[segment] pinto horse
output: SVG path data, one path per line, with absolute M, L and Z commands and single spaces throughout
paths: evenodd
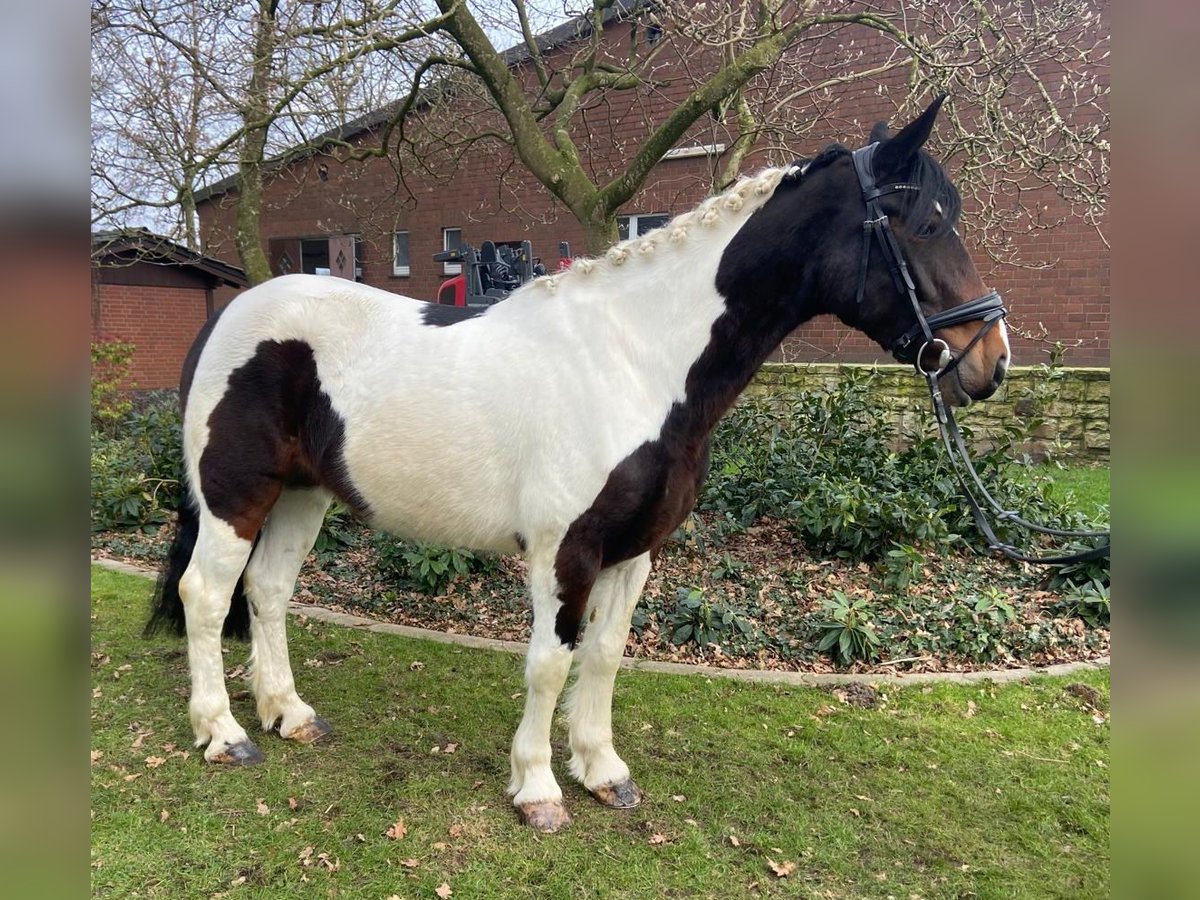
M 864 198 L 850 152 L 836 144 L 803 165 L 765 170 L 658 229 L 526 286 L 486 310 L 439 307 L 339 279 L 301 275 L 280 277 L 239 295 L 199 336 L 185 364 L 181 388 L 186 495 L 149 628 L 172 624 L 187 635 L 191 679 L 190 716 L 197 744 L 209 762 L 247 764 L 264 758 L 230 710 L 221 656 L 222 633 L 250 633 L 250 681 L 262 727 L 301 743 L 320 739 L 331 729 L 297 693 L 288 657 L 284 618 L 295 580 L 335 496 L 372 526 L 422 541 L 525 555 L 534 619 L 526 662 L 527 703 L 512 745 L 510 791 L 523 823 L 552 832 L 570 821 L 551 767 L 550 720 L 574 661 L 578 673 L 567 702 L 571 774 L 607 807 L 634 807 L 643 796 L 613 745 L 611 714 L 614 681 L 637 600 L 659 549 L 692 508 L 706 470 L 710 432 L 765 360 L 795 327 L 819 314 L 832 314 L 888 348 L 918 320 L 912 304 L 896 290 L 886 265 L 863 262 Z M 933 316 L 980 295 L 984 286 L 954 227 L 961 201 L 944 172 L 923 149 L 941 99 L 892 138 L 881 123 L 872 134 L 876 198 L 908 263 L 922 311 Z M 940 385 L 949 402 L 960 405 L 991 395 L 1004 375 L 1009 352 L 1002 322 L 989 332 L 960 321 L 936 334 L 956 361 Z

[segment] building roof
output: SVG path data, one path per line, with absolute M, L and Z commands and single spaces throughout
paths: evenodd
M 404 101 L 397 100 L 318 136 L 303 146 L 286 151 L 265 163 L 270 168 L 278 168 L 317 153 L 331 142 L 346 142 L 387 122 Z M 534 41 L 542 53 L 590 36 L 592 31 L 590 13 L 581 15 L 535 36 Z M 602 28 L 650 5 L 646 0 L 617 0 L 602 13 Z M 195 203 L 203 202 L 225 194 L 237 186 L 237 175 L 231 175 L 198 189 L 194 194 Z M 526 43 L 522 42 L 500 53 L 501 57 L 510 68 L 531 59 L 531 55 Z M 439 92 L 440 85 L 434 84 L 422 91 L 420 98 L 431 98 Z
M 190 268 L 231 286 L 241 288 L 247 287 L 249 282 L 243 270 L 211 257 L 198 253 L 164 237 L 141 228 L 96 232 L 92 234 L 92 266 L 123 267 L 139 263 Z

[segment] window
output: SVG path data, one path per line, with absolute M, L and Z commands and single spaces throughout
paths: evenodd
M 626 240 L 644 235 L 666 224 L 669 220 L 669 216 L 662 214 L 618 216 L 619 240 Z
M 409 240 L 409 233 L 405 231 L 398 231 L 393 234 L 393 276 L 410 276 Z
M 442 228 L 443 240 L 443 251 L 462 250 L 462 233 L 461 228 Z M 461 273 L 462 270 L 461 263 L 456 263 L 446 262 L 443 264 L 444 274 L 449 275 L 455 275 Z
M 301 271 L 308 274 L 331 275 L 329 244 L 328 239 L 307 239 L 300 242 L 301 256 Z

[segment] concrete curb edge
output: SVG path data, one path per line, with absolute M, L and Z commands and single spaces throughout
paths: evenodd
M 663 674 L 701 676 L 750 682 L 810 686 L 835 686 L 855 683 L 872 684 L 913 685 L 940 682 L 967 684 L 984 682 L 1001 683 L 1024 681 L 1037 676 L 1061 676 L 1109 668 L 1111 659 L 1106 656 L 1095 660 L 1060 664 L 1039 668 L 1023 668 L 961 672 L 894 674 L 878 673 L 864 674 L 810 673 L 776 670 L 733 669 L 624 657 L 621 664 L 622 669 Z M 527 649 L 525 643 L 492 639 L 470 635 L 450 633 L 385 622 L 294 601 L 288 604 L 291 614 L 346 627 L 466 647 L 521 654 Z M 146 578 L 156 578 L 156 571 L 108 558 L 92 557 L 92 564 L 114 571 Z

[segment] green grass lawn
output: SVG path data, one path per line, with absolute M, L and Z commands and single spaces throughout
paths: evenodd
M 1077 465 L 1059 469 L 1049 466 L 1038 467 L 1027 471 L 1031 471 L 1048 476 L 1052 483 L 1051 492 L 1058 499 L 1067 500 L 1071 494 L 1074 498 L 1072 504 L 1089 516 L 1095 516 L 1101 506 L 1110 506 L 1110 468 L 1106 466 L 1091 466 Z
M 504 793 L 509 740 L 521 713 L 522 663 L 518 657 L 292 621 L 292 656 L 301 692 L 339 731 L 329 743 L 304 748 L 258 733 L 266 763 L 243 770 L 207 766 L 189 743 L 185 646 L 179 639 L 139 637 L 151 584 L 145 580 L 94 568 L 92 595 L 92 887 L 96 897 L 278 897 L 302 891 L 309 897 L 431 897 L 445 883 L 456 897 L 879 897 L 1099 897 L 1108 895 L 1108 675 L 1093 673 L 1023 685 L 881 688 L 874 708 L 858 708 L 823 690 L 622 672 L 617 684 L 616 744 L 649 796 L 639 809 L 619 812 L 603 809 L 565 776 L 565 729 L 555 726 L 556 767 L 575 821 L 566 832 L 546 837 L 521 828 Z M 244 692 L 234 696 L 234 713 L 250 730 L 254 707 Z M 226 657 L 227 670 L 244 661 L 243 648 L 234 644 Z M 398 841 L 384 834 L 400 818 L 407 831 Z

